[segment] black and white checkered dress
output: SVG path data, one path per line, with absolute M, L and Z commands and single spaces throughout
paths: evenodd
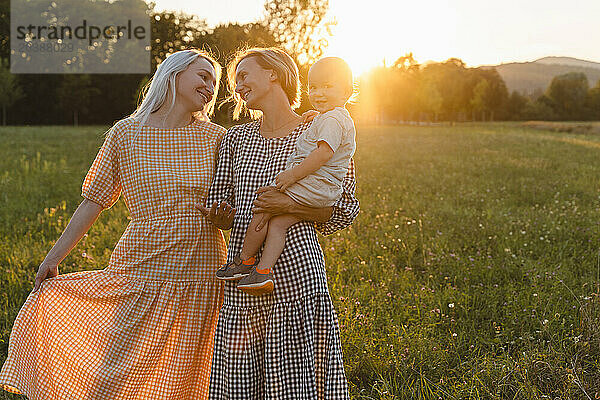
M 347 382 L 344 371 L 337 316 L 328 291 L 323 254 L 316 233 L 331 234 L 350 225 L 360 210 L 358 200 L 354 197 L 355 187 L 354 166 L 352 160 L 344 182 L 344 194 L 336 204 L 330 221 L 323 223 L 301 222 L 288 229 L 284 250 L 273 269 L 275 288 L 273 294 L 255 297 L 236 289 L 235 283 L 226 283 L 223 306 L 220 311 L 215 336 L 213 359 L 210 381 L 209 399 L 349 399 Z M 251 219 L 256 189 L 273 181 L 274 177 L 285 168 L 287 158 L 293 151 L 297 137 L 311 124 L 302 124 L 286 137 L 266 138 L 259 134 L 260 120 L 230 128 L 221 143 L 217 168 L 207 203 L 226 201 L 237 209 L 229 241 L 228 260 L 240 252 L 247 227 Z

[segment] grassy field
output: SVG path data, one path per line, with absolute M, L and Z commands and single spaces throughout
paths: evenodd
M 356 158 L 358 190 L 362 211 L 351 228 L 320 240 L 326 254 L 330 289 L 339 317 L 347 372 L 354 399 L 600 399 L 600 225 L 600 135 L 593 133 L 566 133 L 529 128 L 514 123 L 441 127 L 359 126 Z M 6 355 L 9 333 L 16 314 L 30 290 L 37 266 L 78 205 L 81 182 L 100 144 L 103 127 L 69 128 L 7 128 L 0 128 L 0 329 L 1 362 Z M 62 264 L 61 273 L 103 268 L 128 219 L 122 201 L 104 214 L 81 243 Z

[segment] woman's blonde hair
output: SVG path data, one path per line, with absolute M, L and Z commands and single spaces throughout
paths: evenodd
M 141 101 L 137 108 L 130 116 L 137 122 L 136 137 L 139 132 L 151 113 L 155 112 L 165 104 L 169 90 L 171 94 L 171 102 L 167 114 L 171 111 L 175 104 L 176 92 L 176 76 L 200 57 L 208 61 L 214 67 L 216 82 L 214 92 L 211 100 L 205 105 L 203 109 L 193 114 L 195 119 L 208 121 L 213 112 L 217 97 L 221 75 L 221 66 L 208 52 L 196 49 L 187 49 L 170 54 L 158 66 L 156 71 L 153 76 L 144 87 L 140 93 Z
M 233 113 L 233 118 L 237 120 L 243 111 L 249 111 L 252 118 L 258 118 L 262 113 L 258 110 L 248 110 L 244 102 L 239 94 L 235 92 L 236 84 L 236 70 L 239 63 L 246 58 L 253 57 L 261 68 L 274 71 L 277 77 L 277 80 L 287 97 L 290 105 L 293 110 L 300 105 L 301 97 L 301 87 L 299 77 L 298 67 L 294 61 L 284 50 L 274 47 L 268 48 L 252 48 L 239 50 L 232 61 L 228 64 L 227 71 L 227 78 L 228 88 L 230 95 L 225 101 L 235 101 L 235 107 Z

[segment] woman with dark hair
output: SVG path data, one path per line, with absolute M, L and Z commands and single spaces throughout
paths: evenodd
M 344 370 L 337 317 L 328 291 L 323 254 L 315 233 L 330 234 L 351 224 L 360 209 L 354 194 L 355 182 L 352 160 L 343 183 L 344 192 L 334 206 L 319 208 L 302 206 L 269 185 L 286 166 L 286 160 L 294 150 L 297 137 L 310 126 L 293 110 L 299 105 L 300 87 L 297 67 L 289 55 L 278 48 L 258 48 L 240 52 L 228 67 L 228 84 L 236 103 L 235 118 L 246 106 L 257 120 L 230 128 L 221 143 L 215 177 L 205 206 L 198 207 L 218 228 L 231 230 L 227 261 L 244 269 L 243 261 L 234 259 L 241 249 L 245 233 L 254 213 L 263 213 L 271 215 L 292 214 L 302 221 L 289 227 L 284 250 L 272 270 L 277 284 L 272 294 L 253 296 L 236 289 L 236 282 L 227 282 L 225 286 L 224 303 L 220 311 L 215 336 L 215 343 L 210 381 L 210 399 L 345 399 L 349 397 Z

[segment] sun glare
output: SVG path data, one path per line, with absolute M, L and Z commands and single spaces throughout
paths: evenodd
M 454 48 L 450 34 L 442 32 L 444 26 L 456 11 L 438 1 L 434 13 L 429 2 L 393 2 L 382 0 L 371 0 L 367 3 L 354 1 L 330 0 L 330 8 L 328 17 L 336 20 L 337 24 L 332 27 L 332 36 L 329 40 L 329 45 L 325 52 L 325 56 L 339 56 L 349 63 L 356 77 L 378 65 L 390 65 L 398 58 L 411 51 L 419 62 L 430 60 L 442 60 L 453 56 Z

